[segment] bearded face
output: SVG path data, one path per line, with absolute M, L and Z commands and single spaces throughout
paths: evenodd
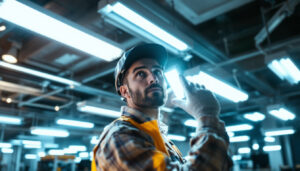
M 133 104 L 139 107 L 152 108 L 156 108 L 163 105 L 166 101 L 167 97 L 166 92 L 166 83 L 163 75 L 163 71 L 161 67 L 155 60 L 151 59 L 141 59 L 132 64 L 128 70 L 126 75 L 126 83 L 122 86 L 127 86 L 126 90 L 128 91 L 122 96 L 126 98 L 128 104 L 132 103 Z

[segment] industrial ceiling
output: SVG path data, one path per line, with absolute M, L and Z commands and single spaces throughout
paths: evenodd
M 187 75 L 197 74 L 201 71 L 208 73 L 248 94 L 248 99 L 244 101 L 234 102 L 217 95 L 222 107 L 221 117 L 227 125 L 246 123 L 254 125 L 256 129 L 252 130 L 251 134 L 261 135 L 261 128 L 278 128 L 284 126 L 299 130 L 300 92 L 300 86 L 281 79 L 268 67 L 268 60 L 279 54 L 285 54 L 300 68 L 300 8 L 298 0 L 277 1 L 273 0 L 218 0 L 202 1 L 192 0 L 188 1 L 180 0 L 126 0 L 121 2 L 128 7 L 188 44 L 188 49 L 184 51 L 175 50 L 169 47 L 169 60 L 167 70 L 176 67 L 178 71 Z M 117 111 L 121 105 L 126 105 L 115 92 L 113 72 L 118 58 L 108 61 L 62 43 L 22 27 L 4 19 L 0 19 L 1 25 L 7 28 L 0 32 L 0 55 L 7 53 L 12 48 L 17 48 L 17 63 L 13 65 L 32 70 L 27 72 L 7 67 L 2 60 L 0 66 L 0 91 L 1 95 L 0 114 L 11 116 L 18 116 L 23 118 L 22 124 L 17 126 L 7 124 L 2 126 L 2 141 L 9 141 L 22 138 L 34 139 L 30 132 L 31 128 L 39 126 L 69 129 L 70 135 L 67 142 L 62 138 L 56 138 L 51 141 L 67 147 L 70 143 L 89 144 L 92 137 L 100 134 L 105 125 L 116 118 L 80 111 L 80 105 L 92 104 L 96 106 Z M 144 42 L 158 42 L 150 37 L 144 36 L 143 32 L 136 32 L 128 26 L 103 12 L 104 7 L 117 1 L 109 0 L 33 0 L 31 1 L 20 1 L 53 17 L 70 24 L 119 48 L 123 51 Z M 178 133 L 188 136 L 195 129 L 184 126 L 184 121 L 191 118 L 184 112 L 168 103 L 165 107 L 175 109 L 170 111 L 164 110 L 171 132 Z M 268 109 L 275 105 L 283 105 L 297 116 L 293 121 L 281 121 L 268 114 Z M 95 128 L 89 129 L 62 126 L 56 123 L 59 118 L 87 121 L 95 124 Z M 266 115 L 266 119 L 262 122 L 254 123 L 244 118 L 243 114 L 257 111 Z M 32 73 L 38 71 L 56 77 L 51 78 Z M 57 35 L 62 34 L 57 29 Z M 61 82 L 58 78 L 66 79 Z

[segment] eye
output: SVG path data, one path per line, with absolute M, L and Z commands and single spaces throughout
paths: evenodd
M 137 77 L 141 78 L 145 78 L 146 77 L 146 73 L 143 71 L 139 71 L 138 73 L 137 71 L 137 75 L 136 73 Z
M 153 71 L 153 73 L 157 76 L 162 77 L 163 73 L 162 74 L 162 70 L 157 70 L 159 69 Z

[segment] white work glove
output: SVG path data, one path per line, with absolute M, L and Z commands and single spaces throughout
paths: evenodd
M 207 116 L 218 117 L 220 112 L 220 105 L 213 93 L 207 90 L 203 87 L 198 86 L 200 85 L 188 84 L 188 83 L 184 77 L 185 76 L 179 75 L 180 79 L 183 85 L 186 98 L 185 100 L 175 99 L 172 100 L 172 103 L 176 106 L 180 107 L 181 108 L 196 119 L 198 120 L 201 116 Z

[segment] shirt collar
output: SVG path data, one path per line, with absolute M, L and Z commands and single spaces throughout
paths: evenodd
M 154 119 L 141 112 L 135 109 L 131 108 L 127 106 L 122 106 L 121 109 L 121 114 L 124 116 L 130 117 L 132 119 L 141 124 L 142 123 L 153 120 Z M 159 128 L 161 132 L 162 133 L 166 135 L 168 131 L 168 126 L 164 123 L 162 121 L 158 120 L 157 123 L 158 121 Z

